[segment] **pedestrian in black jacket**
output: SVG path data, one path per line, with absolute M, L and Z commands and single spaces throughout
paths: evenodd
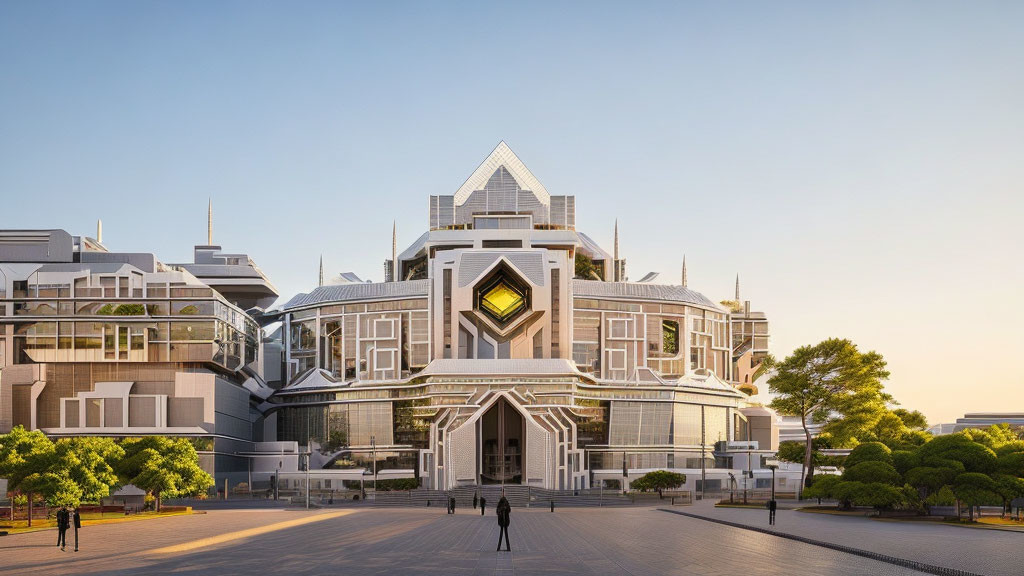
M 486 502 L 487 502 L 485 497 L 481 497 L 480 500 L 480 507 L 481 515 L 482 517 L 485 513 Z
M 75 507 L 72 515 L 71 522 L 74 529 L 74 540 L 75 546 L 74 550 L 76 553 L 79 549 L 78 533 L 81 526 L 81 520 L 80 513 L 78 507 Z
M 508 529 L 510 522 L 510 514 L 511 508 L 509 502 L 503 494 L 499 501 L 496 509 L 497 513 L 498 522 L 500 529 L 497 551 L 500 551 L 500 547 L 503 537 L 506 544 L 506 551 L 510 551 L 510 544 L 508 534 Z
M 66 507 L 61 507 L 56 514 L 56 518 L 58 533 L 57 544 L 63 552 L 65 548 L 66 542 L 66 532 L 69 526 L 69 514 Z

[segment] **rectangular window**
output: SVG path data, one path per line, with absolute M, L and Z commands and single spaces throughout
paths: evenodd
M 452 333 L 451 318 L 452 279 L 452 269 L 443 269 L 443 347 L 443 358 L 451 358 Z
M 662 322 L 662 351 L 667 354 L 677 355 L 679 351 L 679 327 L 678 322 L 666 320 Z

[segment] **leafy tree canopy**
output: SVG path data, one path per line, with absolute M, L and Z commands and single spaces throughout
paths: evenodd
M 859 445 L 853 449 L 844 462 L 844 466 L 848 468 L 856 465 L 862 462 L 867 462 L 871 461 L 892 464 L 892 450 L 887 446 L 880 442 L 868 442 Z
M 54 452 L 54 445 L 41 431 L 28 431 L 20 425 L 13 428 L 9 433 L 0 435 L 0 477 L 8 478 L 8 489 L 14 491 L 33 492 L 41 474 L 45 472 Z
M 646 491 L 654 490 L 659 492 L 670 489 L 677 488 L 686 482 L 686 478 L 685 474 L 671 472 L 664 470 L 657 470 L 648 473 L 635 480 L 630 482 L 630 487 L 635 490 Z
M 784 360 L 774 365 L 775 373 L 769 380 L 769 390 L 776 395 L 770 406 L 781 413 L 800 417 L 805 433 L 806 441 L 803 465 L 808 484 L 813 476 L 811 432 L 808 427 L 811 422 L 822 423 L 826 426 L 847 416 L 856 417 L 865 411 L 876 411 L 891 399 L 883 390 L 882 381 L 889 377 L 884 358 L 875 351 L 861 353 L 855 344 L 845 339 L 828 339 L 816 345 L 798 348 Z
M 130 483 L 153 494 L 158 499 L 191 496 L 202 494 L 214 484 L 213 478 L 199 467 L 197 454 L 193 445 L 186 439 L 155 436 L 125 439 L 122 444 L 125 454 L 116 469 L 123 483 Z
M 894 467 L 886 462 L 872 461 L 865 461 L 850 467 L 843 472 L 842 479 L 847 482 L 880 483 L 890 485 L 896 485 L 901 483 L 901 477 Z
M 973 472 L 967 472 L 957 476 L 952 486 L 953 492 L 960 501 L 969 506 L 1000 504 L 1002 499 L 998 492 L 999 487 L 995 480 L 985 474 Z
M 902 474 L 904 474 L 911 469 L 921 465 L 920 457 L 917 455 L 916 451 L 906 450 L 897 450 L 892 452 L 892 463 L 896 470 Z
M 937 463 L 941 460 L 951 460 L 961 463 L 967 472 L 990 473 L 996 469 L 997 461 L 995 453 L 988 447 L 975 441 L 966 431 L 937 437 L 922 446 L 918 452 L 923 464 L 927 466 L 950 467 Z

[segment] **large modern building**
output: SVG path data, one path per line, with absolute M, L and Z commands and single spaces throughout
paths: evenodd
M 625 281 L 625 261 L 606 251 L 576 227 L 576 198 L 551 195 L 507 146 L 502 142 L 453 195 L 428 197 L 428 230 L 385 263 L 386 283 L 336 282 L 296 296 L 269 315 L 281 322 L 283 386 L 266 403 L 267 436 L 311 448 L 313 469 L 333 471 L 336 479 L 355 481 L 371 468 L 388 477 L 418 477 L 426 488 L 496 483 L 567 489 L 616 484 L 656 468 L 687 472 L 692 487 L 712 489 L 740 469 L 761 468 L 759 458 L 777 448 L 778 434 L 774 413 L 749 404 L 739 385 L 746 384 L 767 347 L 768 325 L 765 316 L 740 305 L 735 312 L 685 285 L 667 285 Z
M 249 460 L 241 454 L 251 452 L 265 429 L 257 406 L 273 392 L 261 379 L 259 325 L 242 306 L 273 302 L 277 292 L 245 255 L 222 258 L 212 270 L 218 282 L 199 280 L 199 270 L 207 271 L 220 251 L 218 246 L 197 246 L 197 264 L 178 266 L 161 263 L 153 254 L 110 252 L 102 245 L 100 227 L 96 239 L 70 235 L 62 230 L 0 230 L 0 434 L 18 425 L 40 430 L 53 437 L 88 435 L 119 437 L 154 434 L 190 437 L 199 451 L 202 465 L 219 479 L 236 483 L 248 480 Z M 241 290 L 221 278 L 246 279 Z
M 739 297 L 720 303 L 688 287 L 684 260 L 680 284 L 655 284 L 653 273 L 630 283 L 616 240 L 611 254 L 576 227 L 576 197 L 551 194 L 503 142 L 452 195 L 428 196 L 426 231 L 401 252 L 393 241 L 383 283 L 364 282 L 352 273 L 321 281 L 319 286 L 271 309 L 278 292 L 245 254 L 223 254 L 210 235 L 189 264 L 164 265 L 151 254 L 108 253 L 101 242 L 56 230 L 0 232 L 0 432 L 20 423 L 55 436 L 173 434 L 196 438 L 207 466 L 221 482 L 260 482 L 297 469 L 305 451 L 315 480 L 333 488 L 356 485 L 371 472 L 378 478 L 418 478 L 422 487 L 436 489 L 488 484 L 517 484 L 560 490 L 619 485 L 653 469 L 686 472 L 690 489 L 714 491 L 750 470 L 762 485 L 770 475 L 762 461 L 777 449 L 779 431 L 776 414 L 750 401 L 759 364 L 767 352 L 768 320 Z

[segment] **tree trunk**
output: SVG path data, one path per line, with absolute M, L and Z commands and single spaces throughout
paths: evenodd
M 32 526 L 33 504 L 33 495 L 31 491 L 27 493 L 28 500 L 27 505 L 28 503 L 28 521 L 27 526 L 30 527 Z M 13 513 L 12 515 L 12 521 L 13 519 Z
M 160 513 L 161 505 L 161 501 L 160 492 L 156 492 L 154 493 L 156 505 L 156 512 Z
M 801 422 L 805 435 L 805 452 L 802 472 L 804 475 L 804 487 L 809 487 L 813 479 L 813 467 L 812 463 L 813 451 L 813 446 L 812 437 L 806 421 L 807 416 L 804 413 L 801 418 Z

